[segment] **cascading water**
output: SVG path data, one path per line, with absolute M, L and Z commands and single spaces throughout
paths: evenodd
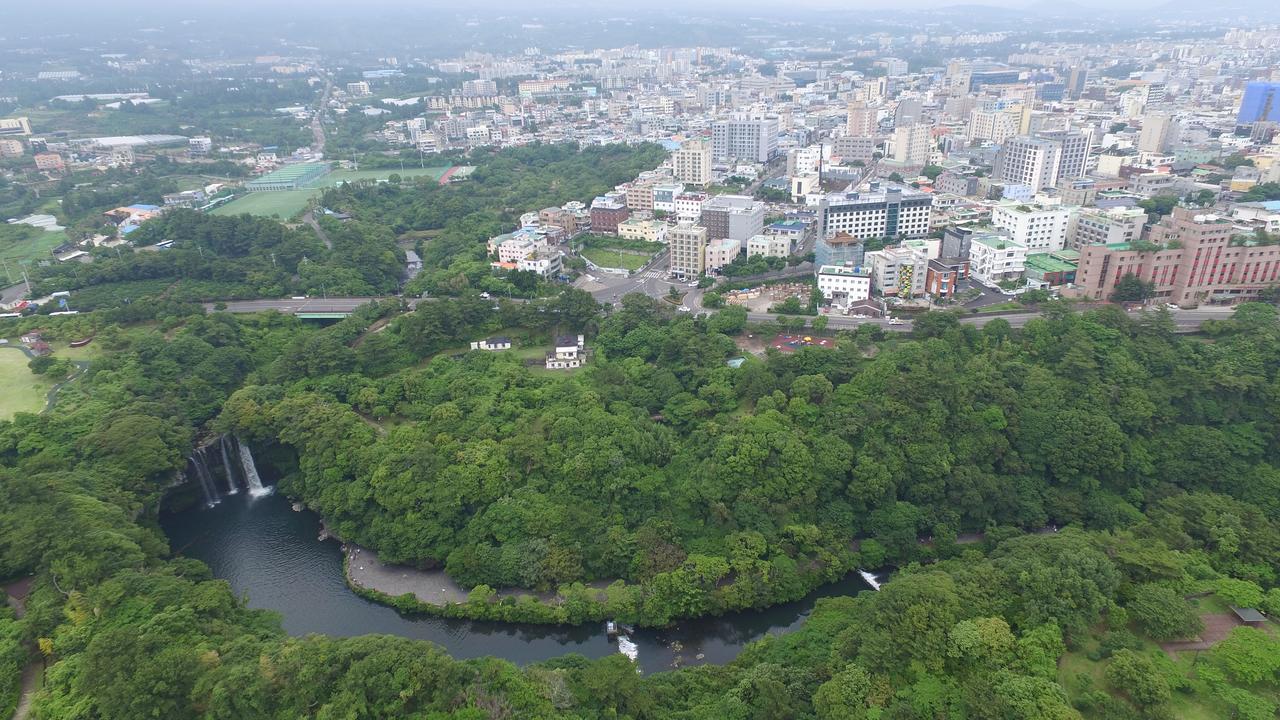
M 867 584 L 871 586 L 873 590 L 880 590 L 881 584 L 876 575 L 865 570 L 858 570 L 859 574 Z
M 256 468 L 250 449 L 247 444 L 241 442 L 237 439 L 236 443 L 238 447 L 242 467 L 250 495 L 257 497 L 270 494 L 271 489 L 263 486 Z
M 219 443 L 222 462 L 228 487 L 227 494 L 234 495 L 238 493 L 239 489 L 236 483 L 236 476 L 232 465 L 229 459 L 228 446 L 228 437 L 224 434 L 220 439 Z
M 200 485 L 207 505 L 212 506 L 218 503 L 220 499 L 218 492 L 208 468 L 205 453 L 205 448 L 199 448 L 190 456 L 189 460 L 195 470 L 196 477 Z

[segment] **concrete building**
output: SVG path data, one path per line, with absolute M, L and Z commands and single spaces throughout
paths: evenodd
M 840 232 L 831 237 L 818 237 L 815 246 L 815 264 L 820 265 L 864 265 L 865 244 L 863 240 L 847 233 Z
M 1236 302 L 1258 296 L 1259 292 L 1280 280 L 1280 246 L 1230 245 L 1235 229 L 1231 220 L 1197 209 L 1177 207 L 1151 229 L 1149 240 L 1163 247 L 1157 250 L 1125 243 L 1081 246 L 1075 286 L 1069 292 L 1074 296 L 1101 299 L 1109 298 L 1122 277 L 1130 273 L 1154 285 L 1155 297 L 1184 306 L 1193 306 L 1206 302 Z
M 346 84 L 346 90 L 347 94 L 353 97 L 366 97 L 372 95 L 371 89 L 369 83 L 365 81 L 358 81 L 356 82 L 350 82 Z
M 636 218 L 629 218 L 617 225 L 617 234 L 624 239 L 661 243 L 666 241 L 666 231 L 668 226 L 664 222 L 657 220 L 644 220 Z
M 740 255 L 741 247 L 737 241 L 731 238 L 710 239 L 706 244 L 705 254 L 704 273 L 716 273 L 724 266 L 733 262 Z
M 865 253 L 866 266 L 870 268 L 874 288 L 883 296 L 909 298 L 924 295 L 928 263 L 931 254 L 929 244 L 919 240 L 912 240 L 876 251 Z
M 993 174 L 995 179 L 1006 184 L 1025 185 L 1038 189 L 1053 187 L 1056 183 L 1058 166 L 1058 145 L 1049 140 L 1027 136 L 1018 136 L 1007 141 L 998 153 Z
M 1143 116 L 1142 128 L 1139 137 L 1137 147 L 1140 153 L 1146 153 L 1165 154 L 1169 149 L 1177 135 L 1176 127 L 1173 116 L 1168 113 L 1149 113 Z
M 890 237 L 921 237 L 929 233 L 933 199 L 931 195 L 906 186 L 872 183 L 869 191 L 810 196 L 810 206 L 816 206 L 819 238 L 830 238 L 839 233 L 845 233 L 859 239 Z
M 1025 246 L 1003 235 L 995 234 L 977 234 L 972 239 L 970 253 L 970 273 L 977 280 L 986 284 L 995 284 L 1005 280 L 1020 279 L 1024 276 L 1027 251 Z
M 676 218 L 680 221 L 696 222 L 700 220 L 703 206 L 707 201 L 709 196 L 705 193 L 695 192 L 685 192 L 676 196 L 674 202 Z
M 1084 245 L 1109 244 L 1132 242 L 1141 239 L 1143 228 L 1147 220 L 1146 212 L 1140 208 L 1117 207 L 1104 209 L 1080 208 L 1073 214 L 1068 232 L 1067 248 L 1077 249 Z
M 1056 205 L 1049 206 L 1011 202 L 1002 202 L 993 207 L 991 224 L 1025 247 L 1028 253 L 1046 253 L 1061 250 L 1066 247 L 1073 208 Z
M 669 229 L 667 233 L 668 244 L 670 248 L 670 274 L 687 279 L 697 278 L 705 272 L 706 250 L 708 239 L 707 229 L 688 221 L 681 221 L 674 227 Z
M 748 196 L 720 195 L 709 198 L 702 206 L 700 225 L 706 228 L 709 239 L 733 238 L 744 249 L 748 239 L 762 233 L 766 208 L 765 204 Z
M 1093 145 L 1091 133 L 1063 130 L 1038 132 L 1038 137 L 1055 142 L 1058 147 L 1056 177 L 1055 187 L 1059 187 L 1065 182 L 1085 175 L 1088 167 L 1088 159 Z
M 746 246 L 746 253 L 748 257 L 760 255 L 767 257 L 786 257 L 790 255 L 791 245 L 790 239 L 784 236 L 771 234 L 758 234 L 748 239 Z
M 876 137 L 859 137 L 847 136 L 835 139 L 832 145 L 833 155 L 839 156 L 846 163 L 851 164 L 859 161 L 865 164 L 869 164 L 873 161 L 879 143 Z
M 970 123 L 969 132 L 970 137 L 976 140 L 987 140 L 997 144 L 1002 144 L 1020 133 L 1020 112 L 1008 110 L 989 110 L 975 109 L 970 114 L 969 119 Z
M 522 271 L 535 273 L 545 278 L 550 278 L 563 273 L 563 255 L 559 251 L 544 249 L 536 250 L 525 257 L 516 261 L 517 269 Z
M 555 343 L 554 350 L 546 355 L 545 362 L 546 369 L 572 369 L 581 367 L 585 360 L 585 347 L 583 335 L 577 335 L 575 339 L 573 336 L 560 336 Z
M 9 139 L 0 139 L 0 158 L 10 158 L 21 157 L 24 153 L 24 146 L 20 141 Z
M 708 143 L 702 140 L 686 140 L 673 155 L 673 165 L 675 178 L 683 183 L 700 187 L 706 187 L 711 181 L 712 148 Z
M 927 164 L 932 146 L 931 130 L 930 126 L 922 124 L 911 124 L 896 129 L 894 133 L 892 160 L 898 165 L 911 168 L 922 167 Z
M 610 193 L 603 196 L 595 197 L 590 208 L 592 232 L 602 234 L 616 234 L 618 225 L 629 217 L 630 212 L 626 204 L 625 193 Z
M 1028 255 L 1025 262 L 1025 276 L 1029 283 L 1039 285 L 1043 287 L 1058 287 L 1073 283 L 1075 279 L 1079 255 L 1076 251 L 1065 250 L 1053 253 L 1037 253 Z
M 188 155 L 195 157 L 200 157 L 208 155 L 211 151 L 213 146 L 212 138 L 205 136 L 197 136 L 188 139 Z
M 843 265 L 824 265 L 819 267 L 816 273 L 817 287 L 822 293 L 824 300 L 844 305 L 864 301 L 871 297 L 871 274 L 869 268 Z
M 666 182 L 655 184 L 653 188 L 653 211 L 658 212 L 672 213 L 676 212 L 675 198 L 684 192 L 684 185 L 680 182 Z
M 928 260 L 926 268 L 925 294 L 937 300 L 947 300 L 953 298 L 957 291 L 960 281 L 968 278 L 969 270 L 969 263 L 968 259 L 943 257 Z
M 879 123 L 878 119 L 881 108 L 876 105 L 872 105 L 863 100 L 855 100 L 848 103 L 847 110 L 846 135 L 853 138 L 869 138 L 875 136 L 878 132 Z
M 14 117 L 12 118 L 0 118 L 0 137 L 13 136 L 29 136 L 32 132 L 28 117 Z
M 778 153 L 778 130 L 779 126 L 777 118 L 736 118 L 712 123 L 713 139 L 712 147 L 714 158 L 718 160 L 744 160 L 763 163 L 772 159 Z

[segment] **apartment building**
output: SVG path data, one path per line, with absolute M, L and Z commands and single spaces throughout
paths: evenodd
M 668 230 L 667 237 L 670 250 L 670 271 L 673 275 L 687 279 L 698 277 L 704 273 L 708 240 L 707 229 L 688 221 L 680 221 L 676 226 Z
M 1116 207 L 1104 209 L 1080 208 L 1073 214 L 1069 227 L 1067 247 L 1077 249 L 1085 245 L 1102 245 L 1138 241 L 1142 236 L 1143 228 L 1147 220 L 1146 212 L 1140 208 Z
M 657 220 L 643 220 L 636 218 L 629 218 L 617 225 L 617 233 L 621 238 L 631 240 L 639 240 L 649 242 L 665 242 L 667 226 L 664 222 Z
M 810 205 L 816 206 L 819 238 L 831 238 L 840 232 L 858 239 L 868 239 L 886 237 L 921 237 L 929 233 L 933 199 L 931 195 L 906 186 L 871 183 L 869 191 L 810 196 Z
M 976 109 L 970 112 L 969 121 L 969 136 L 976 140 L 985 140 L 998 144 L 1002 144 L 1019 134 L 1020 128 L 1021 113 L 1007 109 L 999 110 L 990 110 Z
M 1005 142 L 997 155 L 993 174 L 996 179 L 1007 184 L 1026 185 L 1038 190 L 1057 186 L 1061 180 L 1079 177 L 1085 173 L 1088 157 L 1091 147 L 1091 138 L 1087 134 L 1064 131 L 1046 131 L 1037 136 L 1020 136 L 1012 138 Z
M 762 163 L 767 162 L 778 154 L 778 132 L 779 124 L 777 118 L 759 118 L 755 119 L 737 118 L 718 121 L 712 124 L 713 138 L 712 147 L 714 158 L 718 160 L 743 160 Z
M 835 139 L 832 145 L 833 154 L 840 157 L 846 164 L 860 161 L 865 164 L 872 163 L 879 143 L 876 137 L 870 136 L 862 137 L 847 136 Z
M 746 246 L 746 251 L 748 258 L 759 255 L 767 257 L 786 257 L 790 254 L 791 240 L 786 236 L 771 234 L 758 234 L 748 239 Z
M 674 203 L 676 218 L 681 221 L 696 222 L 700 220 L 703 206 L 708 201 L 708 194 L 697 192 L 685 192 L 675 196 Z
M 706 187 L 711 181 L 712 147 L 704 140 L 686 140 L 674 154 L 672 160 L 675 178 L 683 183 L 700 187 Z
M 905 167 L 922 167 L 927 164 L 932 146 L 931 126 L 923 124 L 913 124 L 897 128 L 894 134 L 892 159 L 895 164 Z
M 1063 249 L 1067 243 L 1073 208 L 1056 205 L 1051 206 L 1002 202 L 993 207 L 991 224 L 1025 247 L 1029 253 L 1047 253 Z
M 855 100 L 848 103 L 847 112 L 846 135 L 853 138 L 870 138 L 877 134 L 879 125 L 879 119 L 880 106 L 870 104 L 863 100 Z
M 1257 296 L 1260 291 L 1280 281 L 1280 246 L 1232 245 L 1230 241 L 1235 233 L 1233 223 L 1228 219 L 1193 208 L 1175 207 L 1172 213 L 1151 228 L 1149 239 L 1162 248 L 1154 251 L 1148 246 L 1126 243 L 1081 246 L 1075 287 L 1069 291 L 1073 296 L 1100 299 L 1109 298 L 1120 280 L 1129 273 L 1154 285 L 1155 297 L 1177 304 L 1191 306 L 1210 301 L 1235 302 Z
M 0 139 L 0 158 L 8 158 L 21 157 L 24 153 L 24 146 L 20 141 L 9 139 Z
M 884 296 L 909 298 L 923 295 L 926 287 L 927 265 L 932 256 L 936 257 L 937 242 L 930 243 L 920 240 L 907 240 L 896 246 L 892 246 L 865 254 L 865 262 L 870 271 L 874 288 Z
M 675 198 L 685 191 L 683 182 L 664 182 L 653 185 L 653 210 L 656 212 L 674 213 L 676 211 Z
M 763 202 L 757 201 L 748 196 L 721 195 L 709 198 L 702 206 L 700 218 L 700 225 L 706 228 L 709 239 L 731 238 L 739 243 L 740 247 L 745 247 L 747 240 L 751 237 L 762 233 L 766 207 Z

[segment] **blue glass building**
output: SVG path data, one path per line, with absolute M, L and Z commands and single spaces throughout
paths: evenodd
M 1237 119 L 1237 125 L 1245 125 L 1265 121 L 1280 122 L 1280 82 L 1257 81 L 1248 83 L 1242 100 Z

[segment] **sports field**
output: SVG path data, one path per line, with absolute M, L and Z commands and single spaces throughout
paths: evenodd
M 274 216 L 286 220 L 300 213 L 305 209 L 310 198 L 319 196 L 323 188 L 336 186 L 341 183 L 362 180 L 385 180 L 393 174 L 399 174 L 402 178 L 427 177 L 438 180 L 450 168 L 446 167 L 428 168 L 406 168 L 402 171 L 397 169 L 367 170 L 336 170 L 319 179 L 312 188 L 277 192 L 250 192 L 211 211 L 215 215 L 233 215 L 246 214 L 269 217 Z
M 0 420 L 11 420 L 17 412 L 39 413 L 44 407 L 47 393 L 53 384 L 43 377 L 34 375 L 27 366 L 29 359 L 22 351 L 14 346 L 0 347 Z

